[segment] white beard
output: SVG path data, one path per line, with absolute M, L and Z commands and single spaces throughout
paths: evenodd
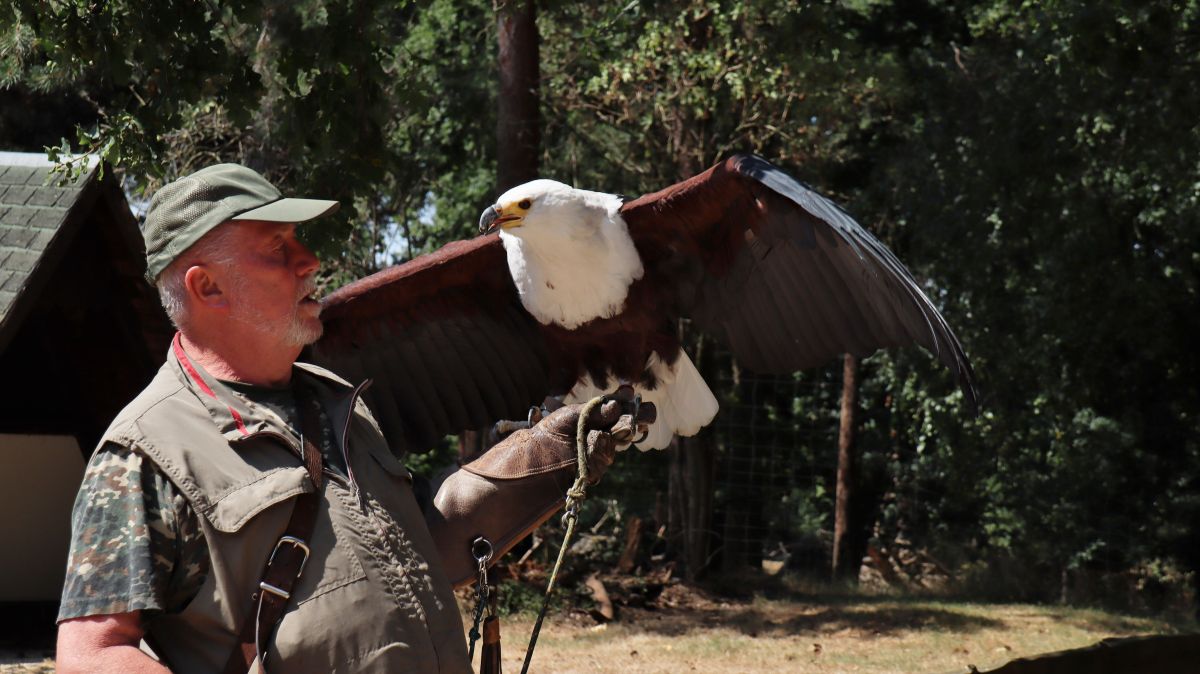
M 323 324 L 319 319 L 310 321 L 303 315 L 301 305 L 297 301 L 289 315 L 269 318 L 262 313 L 243 303 L 234 301 L 230 309 L 230 317 L 259 333 L 278 339 L 282 346 L 305 346 L 316 342 L 323 335 Z M 231 269 L 232 290 L 235 297 L 241 294 L 241 290 L 245 287 L 246 279 L 235 269 Z M 302 297 L 307 295 L 315 289 L 315 284 L 309 282 L 302 290 Z

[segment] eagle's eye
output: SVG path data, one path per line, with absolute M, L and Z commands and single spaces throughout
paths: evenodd
M 524 199 L 519 201 L 517 205 L 523 210 L 528 210 L 531 206 L 531 201 L 528 199 Z

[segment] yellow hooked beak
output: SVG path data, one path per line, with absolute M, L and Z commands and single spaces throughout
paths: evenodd
M 488 207 L 481 216 L 479 223 L 479 230 L 481 234 L 487 234 L 493 232 L 498 228 L 505 229 L 520 227 L 524 216 L 511 213 L 506 213 L 504 207 L 498 208 L 494 205 Z

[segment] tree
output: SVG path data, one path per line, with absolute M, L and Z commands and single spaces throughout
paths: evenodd
M 998 587 L 1042 597 L 1060 596 L 1059 578 L 1130 568 L 1199 548 L 1182 523 L 1195 520 L 1198 469 L 1196 376 L 1199 362 L 1188 342 L 1196 334 L 1197 246 L 1195 154 L 1200 135 L 1188 110 L 1197 105 L 1194 80 L 1200 44 L 1196 3 L 1056 2 L 1036 6 L 987 1 L 966 9 L 929 3 L 902 11 L 882 7 L 865 17 L 865 45 L 895 55 L 913 94 L 897 112 L 879 162 L 871 197 L 897 226 L 904 248 L 938 271 L 949 291 L 939 296 L 949 315 L 969 317 L 959 327 L 983 381 L 984 415 L 964 431 L 945 405 L 911 385 L 928 368 L 905 355 L 895 358 L 893 428 L 908 461 L 904 482 L 925 495 L 915 527 L 942 540 L 943 547 L 1040 571 Z M 1031 578 L 1052 578 L 1048 588 L 1027 581 Z
M 477 177 L 490 152 L 478 132 L 489 126 L 487 76 L 493 70 L 475 45 L 486 9 L 481 3 L 426 2 L 418 5 L 375 0 L 329 3 L 323 1 L 203 3 L 171 0 L 151 5 L 137 2 L 67 3 L 14 2 L 4 7 L 0 35 L 0 88 L 55 94 L 75 90 L 94 105 L 98 121 L 54 148 L 56 157 L 78 152 L 96 155 L 122 170 L 141 190 L 213 162 L 236 160 L 250 165 L 287 190 L 336 198 L 344 203 L 336 224 L 311 229 L 311 240 L 340 273 L 329 282 L 339 283 L 469 231 L 458 216 L 477 205 L 438 200 L 436 195 L 481 199 L 490 188 Z M 435 210 L 433 229 L 422 219 Z
M 858 438 L 864 519 L 854 530 L 904 535 L 956 568 L 1016 570 L 1007 577 L 983 576 L 991 593 L 1042 598 L 1069 596 L 1087 575 L 1133 569 L 1151 584 L 1200 563 L 1200 358 L 1190 344 L 1200 331 L 1200 223 L 1196 71 L 1200 68 L 1200 6 L 1194 1 L 910 2 L 784 3 L 766 0 L 673 0 L 654 3 L 545 3 L 539 6 L 540 172 L 580 186 L 634 195 L 656 190 L 740 150 L 760 152 L 842 203 L 904 259 L 961 336 L 982 380 L 983 414 L 967 423 L 954 382 L 925 354 L 888 351 L 859 362 Z M 497 63 L 489 49 L 496 16 L 485 1 L 232 3 L 36 2 L 21 0 L 0 8 L 0 98 L 62 102 L 62 118 L 85 125 L 64 149 L 98 152 L 144 188 L 201 163 L 234 157 L 255 163 L 288 189 L 343 199 L 343 222 L 318 233 L 340 272 L 331 285 L 471 233 L 479 210 L 496 196 Z M 821 371 L 819 390 L 798 394 L 784 383 L 759 398 L 764 423 L 799 418 L 833 427 L 833 378 Z M 834 480 L 833 446 L 795 458 L 820 478 L 800 499 L 813 526 L 826 526 L 836 508 L 828 488 Z M 717 347 L 690 339 L 702 370 L 739 371 Z M 0 113 L 1 133 L 48 132 L 8 108 Z M 699 521 L 689 553 L 695 566 L 712 556 Z M 735 401 L 746 392 L 735 376 L 717 395 Z M 709 469 L 696 460 L 697 484 Z
M 838 454 L 835 500 L 834 533 L 832 555 L 832 574 L 835 579 L 848 579 L 857 580 L 862 552 L 852 541 L 854 537 L 851 527 L 856 523 L 851 522 L 852 500 L 855 496 L 855 484 L 857 480 L 857 465 L 855 441 L 856 428 L 855 423 L 858 393 L 858 358 L 847 353 L 843 359 L 842 396 L 837 450 Z
M 535 3 L 531 0 L 514 0 L 500 3 L 496 10 L 497 22 L 499 76 L 497 135 L 497 194 L 502 193 L 510 188 L 538 177 L 538 160 L 540 152 L 539 77 L 539 38 L 536 23 Z

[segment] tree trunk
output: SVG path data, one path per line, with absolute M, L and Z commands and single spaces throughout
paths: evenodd
M 686 438 L 676 437 L 668 450 L 670 454 L 670 516 L 669 530 L 674 538 L 684 565 L 685 578 L 692 582 L 700 577 L 708 563 L 710 548 L 716 445 L 714 435 L 709 427 L 695 436 Z
M 858 359 L 847 353 L 844 357 L 843 383 L 838 444 L 838 466 L 837 471 L 832 574 L 835 579 L 857 579 L 861 558 L 854 560 L 851 530 L 853 526 L 851 505 L 854 494 L 854 487 L 857 480 L 857 462 L 855 452 Z
M 670 451 L 668 498 L 668 523 L 669 541 L 677 558 L 683 562 L 685 578 L 695 580 L 701 576 L 709 561 L 713 529 L 713 503 L 715 483 L 716 437 L 713 427 L 708 426 L 692 437 L 673 439 Z M 693 361 L 704 380 L 710 382 L 718 380 L 714 371 L 715 359 L 708 354 L 703 336 L 693 335 L 688 339 L 681 326 L 681 342 L 692 344 Z
M 531 0 L 499 0 L 495 6 L 497 19 L 499 87 L 497 106 L 497 195 L 516 185 L 537 178 L 540 147 L 538 82 L 539 78 L 539 40 L 536 25 L 535 3 Z M 463 431 L 460 437 L 459 450 L 461 464 L 479 457 L 492 446 L 488 439 L 490 427 Z
M 531 0 L 503 0 L 496 5 L 498 33 L 498 51 L 500 86 L 497 107 L 498 114 L 497 137 L 498 192 L 502 192 L 514 186 L 537 178 L 540 146 L 538 82 L 539 78 L 539 39 L 535 21 L 535 3 Z

